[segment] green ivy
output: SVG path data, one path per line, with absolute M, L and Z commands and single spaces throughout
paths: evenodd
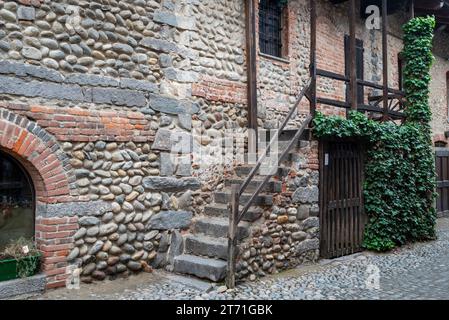
M 436 235 L 435 231 L 436 213 L 434 207 L 435 191 L 435 166 L 431 140 L 429 97 L 430 69 L 433 61 L 432 48 L 433 32 L 436 20 L 432 17 L 419 17 L 411 20 L 404 26 L 404 54 L 406 65 L 404 74 L 406 99 L 406 121 L 402 126 L 389 122 L 379 122 L 371 120 L 360 112 L 351 111 L 346 119 L 338 116 L 326 116 L 318 112 L 314 120 L 314 133 L 318 138 L 335 137 L 345 138 L 355 137 L 365 141 L 367 148 L 364 188 L 365 211 L 370 219 L 365 230 L 364 247 L 371 250 L 385 251 L 409 242 L 434 239 Z

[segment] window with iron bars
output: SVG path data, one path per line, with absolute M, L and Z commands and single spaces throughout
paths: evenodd
M 283 6 L 279 0 L 261 0 L 259 6 L 259 45 L 261 53 L 277 57 L 282 57 L 283 53 L 282 32 L 282 28 L 283 20 L 282 22 Z

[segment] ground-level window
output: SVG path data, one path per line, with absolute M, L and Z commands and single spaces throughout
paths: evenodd
M 277 57 L 283 57 L 284 53 L 283 41 L 283 27 L 284 21 L 283 17 L 285 1 L 275 0 L 260 0 L 259 7 L 259 44 L 261 53 Z
M 20 163 L 11 156 L 0 150 L 0 251 L 9 243 L 22 237 L 30 239 L 34 236 L 34 197 L 32 184 L 27 173 Z

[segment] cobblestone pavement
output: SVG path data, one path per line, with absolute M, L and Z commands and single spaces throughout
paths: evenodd
M 393 252 L 385 254 L 364 253 L 330 261 L 322 261 L 317 265 L 303 267 L 253 282 L 242 283 L 234 291 L 221 293 L 218 286 L 212 286 L 204 282 L 157 271 L 152 274 L 143 274 L 133 277 L 89 285 L 83 285 L 80 290 L 59 289 L 48 292 L 36 299 L 130 299 L 135 300 L 158 299 L 299 299 L 315 300 L 322 299 L 449 299 L 449 219 L 440 219 L 439 226 L 438 240 L 404 247 Z M 377 273 L 379 282 L 375 283 Z

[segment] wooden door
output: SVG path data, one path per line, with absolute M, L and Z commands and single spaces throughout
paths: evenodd
M 320 159 L 321 163 L 320 178 L 320 235 L 320 249 L 322 257 L 327 258 L 334 258 L 358 252 L 362 250 L 363 237 L 366 221 L 363 205 L 363 153 L 362 144 L 351 142 L 323 142 L 321 145 Z
M 436 151 L 436 162 L 437 184 L 437 191 L 438 195 L 436 205 L 437 212 L 439 216 L 449 216 L 449 149 L 438 148 Z

